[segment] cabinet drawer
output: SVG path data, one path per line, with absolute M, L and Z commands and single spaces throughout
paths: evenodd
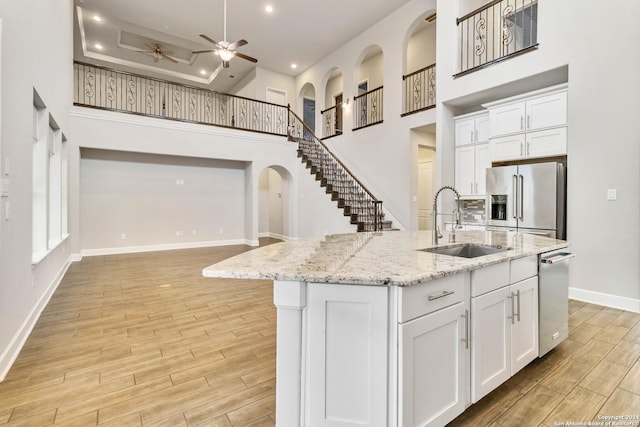
M 526 257 L 517 259 L 511 261 L 510 283 L 515 283 L 537 275 L 538 273 L 538 256 L 536 255 Z
M 467 279 L 470 275 L 462 273 L 418 285 L 404 287 L 400 288 L 399 309 L 399 318 L 401 323 L 435 311 L 463 300 L 465 287 L 468 286 Z
M 509 263 L 506 262 L 501 263 L 471 271 L 471 296 L 475 297 L 505 286 L 509 284 Z

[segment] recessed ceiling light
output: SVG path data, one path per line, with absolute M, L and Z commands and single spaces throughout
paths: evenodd
M 103 49 L 103 46 L 101 44 L 97 43 L 94 46 L 96 49 L 101 50 Z
M 101 17 L 97 15 L 93 15 L 92 19 L 97 22 L 101 22 L 102 20 L 102 18 Z
M 265 11 L 268 13 L 272 13 L 273 11 L 273 6 L 269 5 L 268 4 L 265 8 Z
M 292 69 L 296 69 L 297 68 L 297 64 L 293 63 L 292 62 L 291 67 Z
M 202 75 L 206 75 L 207 73 L 207 71 L 203 69 L 204 70 L 200 70 L 200 74 Z

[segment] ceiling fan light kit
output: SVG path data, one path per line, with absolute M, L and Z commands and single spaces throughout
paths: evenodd
M 230 60 L 235 56 L 257 64 L 257 59 L 248 56 L 236 51 L 237 48 L 248 44 L 247 40 L 241 39 L 232 43 L 227 42 L 227 36 L 226 23 L 227 19 L 226 6 L 226 0 L 224 0 L 224 20 L 223 24 L 224 36 L 224 41 L 218 42 L 203 34 L 200 34 L 200 37 L 215 45 L 215 49 L 202 50 L 198 51 L 193 51 L 194 54 L 212 52 L 220 57 L 222 61 L 223 68 L 229 68 Z

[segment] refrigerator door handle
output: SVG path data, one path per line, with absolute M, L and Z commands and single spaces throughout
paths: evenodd
M 512 177 L 513 179 L 513 185 L 512 189 L 513 195 L 512 201 L 513 199 L 513 218 L 517 220 L 518 214 L 517 216 L 518 203 L 517 198 L 518 200 L 518 194 L 517 190 L 518 186 L 517 187 L 518 180 L 518 176 L 514 174 Z
M 518 191 L 519 199 L 519 214 L 518 216 L 520 220 L 523 220 L 524 202 L 523 203 L 524 197 L 523 198 L 524 194 L 523 195 L 524 189 L 524 179 L 523 175 L 519 175 L 519 187 Z

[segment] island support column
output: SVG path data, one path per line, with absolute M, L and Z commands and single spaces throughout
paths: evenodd
M 302 409 L 303 395 L 302 391 L 303 327 L 303 311 L 306 299 L 306 283 L 302 282 L 280 281 L 275 280 L 274 285 L 274 303 L 277 308 L 276 401 L 276 426 L 281 427 L 297 427 L 303 425 L 302 418 Z

